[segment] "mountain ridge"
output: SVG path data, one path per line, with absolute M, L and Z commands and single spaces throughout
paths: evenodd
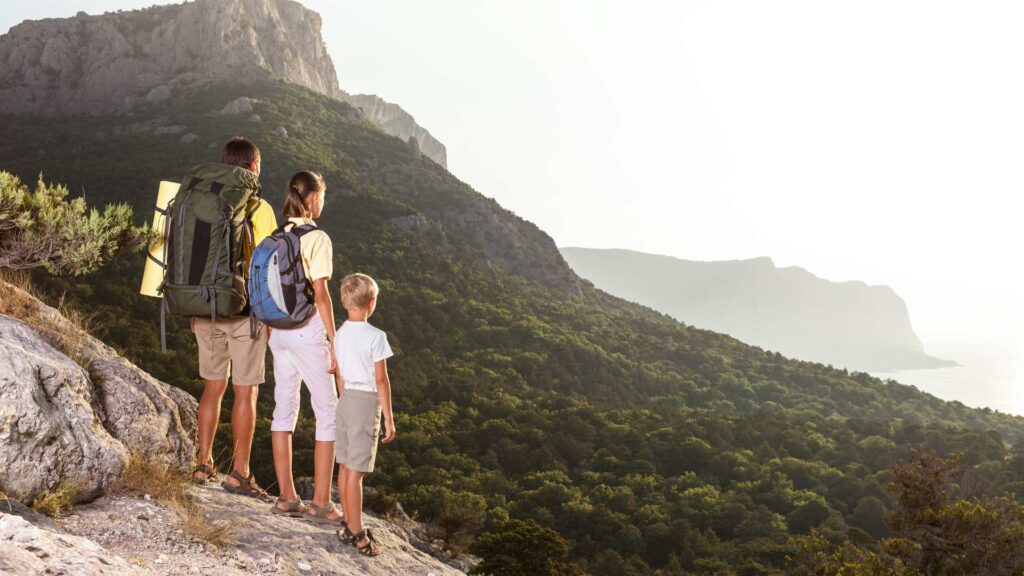
M 747 342 L 794 357 L 858 370 L 881 371 L 950 366 L 956 363 L 928 356 L 912 328 L 906 304 L 891 287 L 854 280 L 838 282 L 824 279 L 799 266 L 778 267 L 769 256 L 738 260 L 698 261 L 621 249 L 595 249 L 563 246 L 560 251 L 576 272 L 607 292 L 654 308 L 688 324 L 725 333 Z

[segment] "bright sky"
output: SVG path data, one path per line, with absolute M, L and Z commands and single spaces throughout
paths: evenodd
M 799 265 L 825 278 L 892 285 L 908 302 L 914 326 L 927 344 L 996 339 L 1024 367 L 1020 328 L 1024 322 L 1021 193 L 1024 189 L 1024 76 L 1020 72 L 1024 4 L 1013 1 L 868 0 L 859 2 L 728 0 L 711 2 L 544 0 L 487 1 L 471 0 L 306 0 L 324 16 L 324 35 L 344 90 L 377 94 L 400 104 L 447 146 L 451 172 L 545 230 L 562 246 L 619 247 L 702 260 L 772 256 L 779 265 Z M 23 19 L 142 7 L 152 0 L 44 0 L 7 6 L 0 15 L 0 31 Z

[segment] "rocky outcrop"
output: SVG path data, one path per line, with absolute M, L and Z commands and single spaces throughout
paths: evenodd
M 73 360 L 64 349 L 69 341 L 66 335 L 78 331 L 57 312 L 8 284 L 4 289 L 32 307 L 31 324 L 0 314 L 0 491 L 8 496 L 26 502 L 64 482 L 74 484 L 79 500 L 97 497 L 114 483 L 132 453 L 179 469 L 187 468 L 193 458 L 196 402 L 186 393 L 156 380 L 86 333 L 72 339 L 75 350 Z
M 769 257 L 735 261 L 699 262 L 622 250 L 598 250 L 579 248 L 562 248 L 562 254 L 574 270 L 599 288 L 619 297 L 646 305 L 686 323 L 728 334 L 746 342 L 796 358 L 864 371 L 885 371 L 941 367 L 955 364 L 927 355 L 912 328 L 906 303 L 888 286 L 870 286 L 862 282 L 833 282 L 819 278 L 799 267 L 778 268 Z
M 91 540 L 38 526 L 19 516 L 5 513 L 4 505 L 0 502 L 0 574 L 61 574 L 86 576 L 99 575 L 140 575 L 147 574 L 143 569 L 133 566 L 123 559 L 113 555 Z
M 37 112 L 47 114 L 109 112 L 124 110 L 142 102 L 159 103 L 188 88 L 211 81 L 248 83 L 271 76 L 307 87 L 332 97 L 341 96 L 334 67 L 320 36 L 321 16 L 292 0 L 199 0 L 191 3 L 92 16 L 81 13 L 73 18 L 27 21 L 14 27 L 0 39 L 0 109 L 9 112 Z
M 249 498 L 227 494 L 218 487 L 190 487 L 187 492 L 211 518 L 231 521 L 234 543 L 215 547 L 179 531 L 174 511 L 159 503 L 130 495 L 110 495 L 75 510 L 71 515 L 58 520 L 59 527 L 32 522 L 8 513 L 0 501 L 0 574 L 74 574 L 79 575 L 134 574 L 162 575 L 221 574 L 228 576 L 327 574 L 336 576 L 381 575 L 460 576 L 464 573 L 417 549 L 423 545 L 403 521 L 395 523 L 367 513 L 364 520 L 386 552 L 376 558 L 366 558 L 338 540 L 333 530 L 301 520 L 271 515 L 269 505 Z
M 102 426 L 99 399 L 86 370 L 45 341 L 30 327 L 0 315 L 0 454 L 0 490 L 13 498 L 29 501 L 64 480 L 74 483 L 85 498 L 96 497 L 108 488 L 118 476 L 128 458 L 128 450 Z
M 446 149 L 444 145 L 435 138 L 426 130 L 417 124 L 412 116 L 396 104 L 390 103 L 375 95 L 363 94 L 352 95 L 342 92 L 341 99 L 361 110 L 364 117 L 385 132 L 407 142 L 414 137 L 421 153 L 425 155 L 442 166 L 447 166 Z
M 321 36 L 321 15 L 292 0 L 198 0 L 188 3 L 98 15 L 79 13 L 76 17 L 22 22 L 0 38 L 0 112 L 59 114 L 127 112 L 141 106 L 159 106 L 211 82 L 247 84 L 270 77 L 306 87 L 336 99 L 342 99 L 363 110 L 364 117 L 385 132 L 406 141 L 414 135 L 429 158 L 446 167 L 446 148 L 398 106 L 371 95 L 348 95 L 340 89 L 335 68 Z

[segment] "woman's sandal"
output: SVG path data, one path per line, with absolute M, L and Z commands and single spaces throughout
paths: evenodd
M 192 483 L 199 485 L 205 485 L 212 481 L 216 480 L 219 474 L 215 468 L 205 464 L 197 464 L 192 471 Z M 205 478 L 197 478 L 196 474 L 205 474 Z
M 307 507 L 302 501 L 300 497 L 293 500 L 286 500 L 279 497 L 272 508 L 272 514 L 293 518 L 300 518 L 307 512 Z M 285 508 L 279 506 L 283 504 Z
M 359 553 L 371 557 L 376 556 L 382 553 L 382 550 L 377 545 L 370 529 L 365 529 L 353 535 L 352 544 Z M 365 537 L 368 542 L 364 545 L 359 547 L 358 542 Z
M 319 506 L 311 501 L 303 518 L 311 522 L 323 524 L 329 524 L 337 526 L 343 524 L 343 517 L 340 511 L 338 511 L 333 502 L 324 507 Z M 336 514 L 335 518 L 329 518 L 332 513 Z
M 265 502 L 271 502 L 273 499 L 265 490 L 258 486 L 251 472 L 247 478 L 243 478 L 236 470 L 232 470 L 229 476 L 239 482 L 239 486 L 234 486 L 226 480 L 220 484 L 227 492 L 256 498 Z

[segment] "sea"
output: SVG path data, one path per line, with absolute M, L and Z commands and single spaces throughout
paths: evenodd
M 945 400 L 957 400 L 968 406 L 980 408 L 987 407 L 1001 412 L 1024 416 L 1024 342 L 988 342 L 982 343 L 944 342 L 926 342 L 926 351 L 932 356 L 957 361 L 958 366 L 933 369 L 872 373 L 876 377 L 895 380 L 910 385 Z

